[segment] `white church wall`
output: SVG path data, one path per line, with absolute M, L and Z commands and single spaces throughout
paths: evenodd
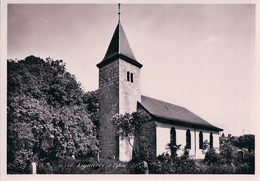
M 191 149 L 189 149 L 189 152 L 192 157 L 196 159 L 204 159 L 204 155 L 202 151 L 204 150 L 200 149 L 199 148 L 199 132 L 202 131 L 203 133 L 203 141 L 207 140 L 209 143 L 210 139 L 210 131 L 204 130 L 199 130 L 192 128 L 190 128 L 179 126 L 174 126 L 169 124 L 157 122 L 156 133 L 157 152 L 157 156 L 165 152 L 171 153 L 169 149 L 166 149 L 166 145 L 170 143 L 170 131 L 172 127 L 174 127 L 176 131 L 176 143 L 177 145 L 181 144 L 181 148 L 177 153 L 179 157 L 183 154 L 184 149 L 186 145 L 186 132 L 189 128 L 191 134 Z M 219 133 L 217 132 L 212 132 L 213 133 L 213 147 L 218 149 L 219 145 Z
M 220 134 L 218 133 L 213 133 L 213 147 L 215 148 L 219 148 L 219 140 Z
M 190 129 L 191 135 L 191 149 L 189 151 L 190 155 L 194 157 L 195 157 L 197 148 L 199 147 L 197 147 L 198 139 L 198 138 L 196 134 L 196 130 L 192 128 Z
M 166 127 L 156 127 L 156 150 L 157 156 L 165 152 L 166 152 L 170 151 L 166 149 L 166 146 L 169 142 L 170 144 L 170 129 Z
M 203 153 L 203 149 L 200 149 L 199 146 L 199 135 L 200 131 L 202 131 L 203 135 L 203 142 L 207 140 L 209 143 L 210 133 L 209 131 L 202 130 L 197 130 L 196 132 L 196 136 L 197 140 L 196 147 L 197 148 L 196 151 L 196 155 L 194 155 L 196 159 L 204 159 L 205 155 Z
M 210 140 L 210 133 L 214 134 L 213 135 L 213 147 L 215 148 L 219 148 L 219 134 L 218 132 L 214 132 L 200 129 L 198 130 L 196 130 L 196 139 L 197 137 L 196 146 L 196 154 L 194 154 L 194 158 L 199 159 L 204 159 L 205 155 L 204 153 L 203 155 L 203 149 L 200 149 L 199 146 L 199 134 L 201 130 L 203 134 L 203 142 L 207 140 L 209 144 Z
M 179 126 L 173 126 L 168 124 L 162 123 L 157 122 L 156 132 L 156 136 L 157 152 L 156 150 L 157 156 L 165 152 L 171 153 L 170 152 L 170 150 L 165 148 L 168 146 L 166 145 L 170 143 L 170 131 L 172 127 L 175 127 L 176 133 L 176 144 L 178 145 L 180 144 L 181 146 L 179 151 L 177 153 L 179 157 L 183 152 L 184 148 L 186 144 L 186 132 L 188 128 Z M 194 137 L 192 130 L 190 128 L 191 134 L 191 140 L 195 138 Z M 194 145 L 191 145 L 192 149 L 194 146 Z M 190 143 L 192 144 L 192 142 Z
M 176 143 L 177 145 L 181 145 L 180 150 L 177 151 L 178 156 L 182 155 L 184 148 L 186 145 L 186 134 L 187 128 L 179 127 L 174 126 L 176 131 Z M 191 140 L 192 138 L 192 131 L 191 133 Z

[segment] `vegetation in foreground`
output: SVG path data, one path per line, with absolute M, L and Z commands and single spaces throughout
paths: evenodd
M 219 153 L 216 152 L 215 149 L 211 148 L 207 150 L 204 160 L 196 160 L 192 158 L 189 154 L 188 150 L 184 150 L 184 153 L 180 157 L 174 156 L 173 157 L 166 153 L 161 155 L 154 159 L 150 159 L 146 160 L 149 170 L 149 174 L 254 174 L 255 168 L 254 151 L 250 152 L 247 150 L 239 151 L 235 153 L 230 143 L 225 143 L 221 148 Z M 126 163 L 114 160 L 101 160 L 98 162 L 93 159 L 87 160 L 76 160 L 69 159 L 65 160 L 61 160 L 57 162 L 45 163 L 39 163 L 38 168 L 38 173 L 41 174 L 144 174 L 145 170 L 142 159 L 135 159 L 128 163 Z
M 220 150 L 211 149 L 206 147 L 205 156 L 205 160 L 194 160 L 189 154 L 188 150 L 183 150 L 183 155 L 179 157 L 175 154 L 172 156 L 166 153 L 155 158 L 148 154 L 138 154 L 137 149 L 134 158 L 130 163 L 124 163 L 113 160 L 101 160 L 97 163 L 98 142 L 97 137 L 98 121 L 98 108 L 97 91 L 89 92 L 85 93 L 80 86 L 73 75 L 66 71 L 65 65 L 61 60 L 41 59 L 33 56 L 29 56 L 23 60 L 18 61 L 8 60 L 8 76 L 7 129 L 7 168 L 8 174 L 26 174 L 30 172 L 30 162 L 37 162 L 37 172 L 44 174 L 140 174 L 144 173 L 143 161 L 148 162 L 149 174 L 254 174 L 255 168 L 255 139 L 254 135 L 245 135 L 238 138 L 232 137 L 227 141 L 221 145 Z M 114 122 L 120 128 L 119 135 L 126 138 L 129 136 L 137 136 L 142 124 L 135 123 L 145 123 L 148 116 L 134 112 L 132 115 L 116 115 Z M 178 145 L 173 145 L 173 148 L 178 148 Z M 143 150 L 142 153 L 146 153 L 150 151 Z M 122 122 L 125 119 L 129 121 Z M 142 120 L 137 122 L 136 119 Z
M 65 70 L 65 64 L 60 60 L 55 61 L 48 58 L 45 60 L 33 56 L 29 56 L 23 60 L 18 61 L 8 60 L 7 67 L 8 78 L 7 113 L 7 168 L 8 174 L 20 174 L 29 173 L 29 163 L 34 162 L 45 162 L 58 160 L 73 156 L 77 159 L 82 159 L 96 155 L 98 148 L 98 141 L 96 137 L 97 111 L 97 101 L 96 97 L 97 92 L 90 92 L 86 93 L 81 89 L 80 84 L 76 81 L 74 76 Z

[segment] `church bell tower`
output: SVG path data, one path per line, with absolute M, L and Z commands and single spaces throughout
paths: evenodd
M 120 4 L 119 7 L 119 20 L 106 53 L 103 59 L 97 66 L 99 69 L 99 103 L 100 107 L 99 112 L 99 127 L 100 157 L 105 159 L 114 157 L 119 160 L 124 161 L 130 161 L 132 157 L 132 150 L 131 146 L 127 144 L 127 142 L 119 138 L 116 133 L 117 131 L 111 120 L 114 115 L 117 114 L 131 113 L 137 110 L 137 101 L 140 101 L 141 97 L 140 90 L 140 72 L 142 65 L 136 59 L 130 47 L 124 31 L 120 21 Z

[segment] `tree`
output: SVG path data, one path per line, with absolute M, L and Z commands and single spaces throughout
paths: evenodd
M 112 119 L 112 121 L 115 125 L 117 129 L 117 133 L 120 138 L 123 139 L 127 140 L 129 144 L 133 149 L 133 154 L 136 158 L 137 157 L 139 156 L 138 145 L 137 147 L 133 147 L 135 146 L 131 144 L 131 139 L 133 138 L 137 138 L 138 134 L 143 127 L 146 122 L 150 119 L 150 117 L 146 112 L 142 111 L 137 111 L 130 114 L 131 113 L 120 114 L 116 114 Z
M 248 135 L 244 135 L 237 137 L 239 138 L 233 137 L 231 137 L 231 144 L 239 148 L 244 148 L 248 149 L 249 152 L 253 152 L 251 151 L 255 149 L 255 136 L 251 134 L 246 134 Z
M 28 164 L 32 161 L 48 161 L 60 159 L 68 157 L 73 154 L 77 158 L 81 158 L 93 155 L 98 149 L 98 141 L 95 132 L 95 126 L 90 115 L 91 111 L 88 104 L 82 100 L 88 99 L 88 94 L 84 93 L 80 86 L 73 75 L 66 71 L 64 62 L 60 60 L 53 61 L 49 58 L 45 60 L 32 56 L 31 56 L 19 61 L 8 60 L 8 81 L 7 126 L 8 138 L 7 142 L 8 168 L 8 173 L 28 173 Z
M 92 121 L 96 128 L 98 128 L 99 113 L 99 109 L 98 94 L 98 90 L 94 91 L 91 91 L 84 94 L 83 98 L 83 102 L 86 106 L 89 116 L 89 117 Z
M 230 143 L 228 141 L 227 143 L 223 143 L 220 148 L 220 157 L 222 158 L 222 162 L 229 164 L 231 164 L 234 158 L 235 152 L 232 147 Z

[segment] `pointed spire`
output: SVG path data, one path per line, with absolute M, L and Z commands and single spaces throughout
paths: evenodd
M 120 3 L 118 6 L 119 13 L 117 14 L 119 15 L 118 24 L 116 28 L 110 43 L 104 58 L 103 59 L 98 65 L 97 63 L 97 67 L 102 67 L 113 61 L 118 59 L 119 58 L 124 60 L 140 68 L 142 67 L 142 64 L 139 63 L 134 56 L 134 55 L 131 49 L 124 31 L 122 26 L 120 22 Z

